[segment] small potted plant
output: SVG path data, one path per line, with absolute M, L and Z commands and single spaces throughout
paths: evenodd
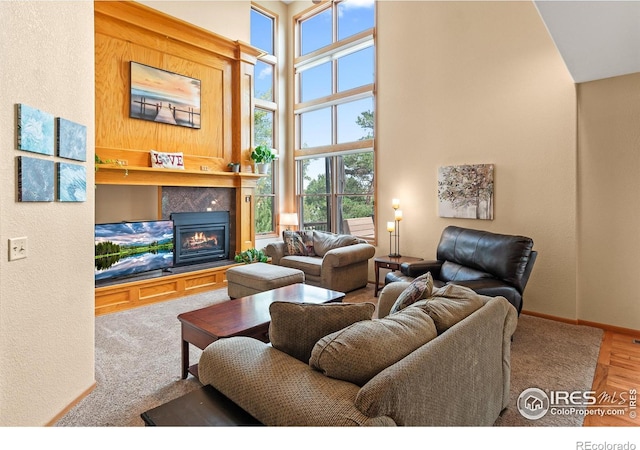
M 248 264 L 257 262 L 261 262 L 265 263 L 268 262 L 268 258 L 262 250 L 258 250 L 253 248 L 243 251 L 238 254 L 236 254 L 234 258 L 235 262 Z
M 94 170 L 96 173 L 99 169 L 99 165 L 104 164 L 113 164 L 121 167 L 125 167 L 124 169 L 124 176 L 128 176 L 128 168 L 126 168 L 126 163 L 122 160 L 117 159 L 115 160 L 110 159 L 104 160 L 96 154 L 95 155 L 95 163 Z
M 267 173 L 269 165 L 273 160 L 277 159 L 277 155 L 272 149 L 265 145 L 260 145 L 255 147 L 251 154 L 251 159 L 255 162 L 257 171 L 258 173 L 263 174 Z
M 239 172 L 240 170 L 240 163 L 238 162 L 231 162 L 227 164 L 231 172 Z

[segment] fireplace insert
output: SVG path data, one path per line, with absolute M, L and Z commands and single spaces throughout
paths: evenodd
M 203 212 L 171 213 L 171 219 L 174 223 L 174 266 L 181 266 L 226 260 L 229 255 L 229 211 L 215 211 L 213 212 Z

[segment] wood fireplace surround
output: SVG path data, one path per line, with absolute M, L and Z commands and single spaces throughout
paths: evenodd
M 96 164 L 95 184 L 158 186 L 158 219 L 162 216 L 162 187 L 196 187 L 229 188 L 233 195 L 234 218 L 231 245 L 238 252 L 255 246 L 254 211 L 254 190 L 260 175 L 253 173 L 249 156 L 252 145 L 253 127 L 253 83 L 254 67 L 259 51 L 245 43 L 230 40 L 135 2 L 95 2 L 95 62 L 96 108 L 95 155 L 108 163 Z M 130 65 L 132 61 L 201 80 L 201 129 L 195 129 L 129 118 Z M 95 307 L 97 315 L 131 308 L 216 288 L 226 283 L 226 266 L 176 274 L 96 288 Z M 151 168 L 149 150 L 183 153 L 185 170 Z M 227 164 L 232 161 L 241 161 L 241 170 L 238 174 L 227 171 Z

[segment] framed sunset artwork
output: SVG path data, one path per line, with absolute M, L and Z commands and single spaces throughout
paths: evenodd
M 130 61 L 130 117 L 154 122 L 199 129 L 201 125 L 201 84 L 199 80 L 132 61 Z

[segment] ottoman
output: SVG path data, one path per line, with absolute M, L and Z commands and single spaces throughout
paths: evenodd
M 253 263 L 234 267 L 227 270 L 226 275 L 228 283 L 228 294 L 230 298 L 238 298 L 256 294 L 262 292 L 297 283 L 304 283 L 305 279 L 304 273 L 300 270 L 264 263 Z

